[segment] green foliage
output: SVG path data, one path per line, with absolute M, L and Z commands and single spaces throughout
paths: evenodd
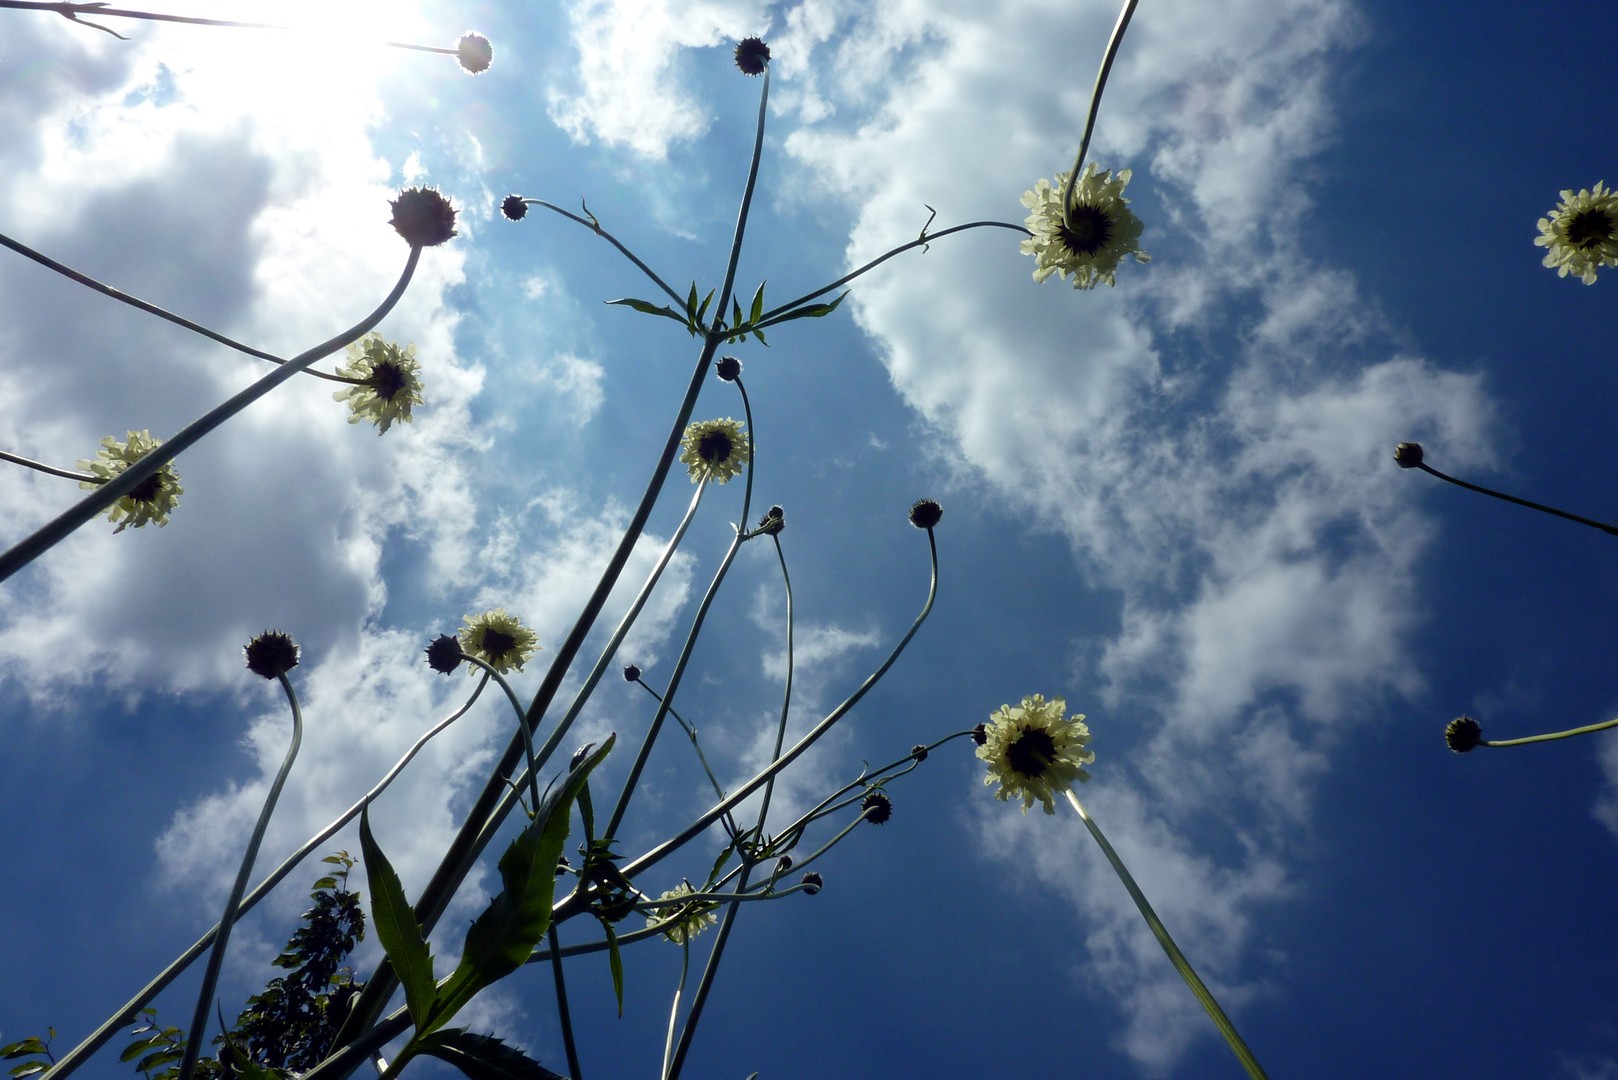
M 360 837 L 372 899 L 372 920 L 379 940 L 403 987 L 411 1020 L 418 1029 L 425 1025 L 435 996 L 435 981 L 432 957 L 421 927 L 405 894 L 400 880 L 375 839 L 369 826 L 368 809 L 361 814 Z
M 44 1058 L 44 1060 L 27 1061 L 10 1067 L 5 1075 L 15 1078 L 24 1078 L 34 1076 L 47 1070 L 55 1060 L 49 1049 L 50 1042 L 55 1036 L 55 1029 L 51 1027 L 48 1031 L 49 1038 L 42 1041 L 37 1037 L 31 1036 L 13 1043 L 0 1047 L 0 1061 L 10 1061 L 26 1057 Z
M 566 1080 L 495 1037 L 471 1033 L 463 1029 L 445 1029 L 435 1033 L 420 1042 L 420 1052 L 453 1064 L 472 1080 Z

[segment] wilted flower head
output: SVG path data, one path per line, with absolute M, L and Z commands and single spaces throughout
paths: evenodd
M 334 400 L 347 401 L 350 410 L 349 423 L 357 423 L 368 420 L 378 425 L 380 435 L 396 421 L 410 424 L 412 407 L 423 403 L 414 343 L 403 348 L 385 341 L 378 333 L 371 333 L 347 347 L 348 363 L 338 369 L 338 375 L 364 380 L 363 384 L 348 386 L 334 393 Z
M 434 188 L 414 187 L 403 191 L 398 198 L 390 201 L 393 211 L 391 223 L 403 238 L 414 247 L 436 246 L 457 235 L 455 227 L 456 212 L 447 198 Z
M 1482 734 L 1479 722 L 1468 716 L 1463 715 L 1449 722 L 1445 731 L 1445 739 L 1449 749 L 1457 753 L 1468 753 L 1482 742 Z
M 168 515 L 176 507 L 183 490 L 171 463 L 167 463 L 106 509 L 109 520 L 116 524 L 115 534 L 130 526 L 141 527 L 154 522 L 160 527 L 168 524 Z M 77 467 L 99 478 L 100 482 L 80 481 L 81 489 L 94 489 L 120 475 L 132 465 L 161 445 L 161 441 L 151 437 L 148 430 L 127 432 L 127 441 L 121 441 L 112 436 L 104 437 L 94 460 L 78 460 Z
M 714 904 L 709 901 L 695 901 L 684 907 L 678 905 L 660 906 L 647 914 L 648 927 L 659 927 L 669 940 L 682 945 L 702 932 L 707 927 L 718 922 L 713 913 Z M 676 900 L 697 892 L 688 881 L 661 894 L 657 899 L 661 901 Z
M 290 636 L 280 631 L 266 631 L 252 639 L 244 649 L 247 669 L 268 680 L 273 680 L 286 673 L 299 662 L 299 648 Z
M 456 52 L 459 63 L 467 73 L 475 75 L 488 69 L 492 60 L 492 46 L 487 38 L 474 32 L 467 32 L 458 40 Z
M 1618 195 L 1599 182 L 1592 189 L 1581 190 L 1576 194 L 1570 189 L 1561 191 L 1561 201 L 1549 217 L 1538 219 L 1539 235 L 1534 244 L 1548 248 L 1542 265 L 1558 269 L 1558 276 L 1577 275 L 1586 285 L 1595 283 L 1597 266 L 1618 266 Z
M 762 39 L 755 37 L 748 37 L 741 40 L 736 47 L 734 54 L 735 63 L 739 70 L 750 76 L 760 75 L 765 69 L 771 57 L 770 49 Z
M 452 673 L 463 661 L 463 653 L 460 642 L 454 635 L 442 634 L 432 641 L 425 651 L 426 661 L 434 671 L 444 674 Z
M 502 214 L 509 220 L 514 221 L 522 220 L 526 215 L 528 208 L 526 201 L 520 196 L 513 194 L 505 197 L 501 205 Z
M 1021 243 L 1022 252 L 1036 257 L 1035 281 L 1042 282 L 1054 272 L 1065 278 L 1071 273 L 1075 289 L 1090 289 L 1100 282 L 1115 286 L 1115 272 L 1124 255 L 1133 255 L 1137 262 L 1146 263 L 1151 257 L 1137 247 L 1143 224 L 1129 209 L 1123 192 L 1132 174 L 1127 168 L 1114 175 L 1109 170 L 1098 170 L 1092 162 L 1073 185 L 1070 206 L 1062 207 L 1062 193 L 1070 173 L 1059 173 L 1053 182 L 1042 179 L 1022 197 L 1022 204 L 1032 211 L 1024 223 L 1034 235 Z
M 463 616 L 464 626 L 458 635 L 464 652 L 485 662 L 496 671 L 504 674 L 514 669 L 519 671 L 537 649 L 537 636 L 502 607 L 476 615 Z
M 683 435 L 683 450 L 680 460 L 687 465 L 692 481 L 697 482 L 706 477 L 722 484 L 739 474 L 750 459 L 750 452 L 743 424 L 733 419 L 726 418 L 691 423 Z
M 915 527 L 923 529 L 930 529 L 936 526 L 941 519 L 942 509 L 939 503 L 931 499 L 921 499 L 913 504 L 909 512 L 909 519 Z
M 1095 754 L 1086 748 L 1091 736 L 1081 713 L 1064 719 L 1065 700 L 1060 698 L 1047 701 L 1038 694 L 1024 698 L 1020 706 L 1003 705 L 991 717 L 984 742 L 975 755 L 988 763 L 987 785 L 999 784 L 996 797 L 1001 800 L 1021 798 L 1024 815 L 1037 799 L 1047 814 L 1054 814 L 1054 797 L 1069 790 L 1073 782 L 1088 780 L 1089 773 L 1082 767 L 1094 761 Z

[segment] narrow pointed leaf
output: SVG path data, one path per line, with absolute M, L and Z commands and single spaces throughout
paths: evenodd
M 802 318 L 819 318 L 828 315 L 837 309 L 849 293 L 845 291 L 830 303 L 810 304 L 792 310 L 774 318 L 764 325 L 772 326 Z
M 710 288 L 710 292 L 704 297 L 696 314 L 696 322 L 700 324 L 704 318 L 716 290 Z
M 610 735 L 603 745 L 585 757 L 547 797 L 533 819 L 508 848 L 498 864 L 504 888 L 469 928 L 459 966 L 437 991 L 426 1025 L 418 1025 L 418 1038 L 443 1027 L 476 993 L 523 966 L 550 924 L 557 863 L 571 828 L 571 809 L 589 775 L 612 748 L 616 737 Z
M 361 815 L 360 838 L 371 898 L 372 920 L 377 936 L 404 989 L 409 1015 L 418 1029 L 423 1025 L 434 1000 L 435 984 L 432 956 L 400 880 L 375 840 L 370 828 L 367 807 Z
M 421 1042 L 418 1052 L 436 1057 L 458 1067 L 464 1075 L 475 1080 L 567 1080 L 562 1076 L 543 1067 L 537 1062 L 495 1037 L 471 1033 L 463 1029 L 448 1029 L 436 1033 Z
M 687 317 L 682 316 L 666 305 L 660 306 L 647 301 L 634 298 L 622 298 L 606 301 L 607 304 L 626 306 L 643 313 L 670 318 L 685 327 L 688 323 Z
M 764 309 L 764 290 L 766 282 L 761 281 L 753 299 L 748 320 L 750 323 L 759 321 Z
M 754 335 L 758 338 L 759 342 L 767 347 L 769 344 L 762 331 L 755 328 L 753 331 Z
M 608 945 L 609 963 L 617 1004 L 619 1019 L 623 1017 L 623 997 L 624 973 L 620 948 L 615 930 L 611 923 L 603 920 L 602 924 Z

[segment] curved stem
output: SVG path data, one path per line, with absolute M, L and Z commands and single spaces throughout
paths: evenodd
M 272 783 L 246 848 L 217 930 L 179 1069 L 181 1080 L 190 1080 L 209 1024 L 212 1001 L 225 953 L 254 862 L 275 806 L 300 747 L 303 725 L 300 707 L 291 683 L 283 672 L 277 676 L 290 705 L 293 721 L 293 736 L 281 766 Z
M 588 228 L 611 243 L 614 247 L 644 273 L 683 310 L 687 300 L 674 290 L 642 260 L 608 231 L 603 228 L 593 214 L 586 218 L 575 214 L 545 200 L 525 198 L 521 201 L 527 205 L 542 206 Z
M 526 713 L 507 680 L 492 666 L 479 658 L 464 652 L 462 659 L 486 671 L 485 677 L 493 679 L 505 694 L 517 717 L 519 733 L 522 738 L 527 761 L 528 779 L 534 812 L 537 813 L 541 802 L 541 797 L 537 782 L 537 769 L 531 731 Z
M 1618 727 L 1618 718 L 1607 721 L 1555 732 L 1503 740 L 1481 740 L 1479 745 L 1494 747 L 1508 747 L 1556 740 L 1586 734 Z
M 767 105 L 771 77 L 770 66 L 766 64 L 763 74 L 754 141 L 747 177 L 734 231 L 731 250 L 723 283 L 719 293 L 716 311 L 721 320 L 730 303 L 732 291 L 760 163 L 767 115 Z
M 1065 211 L 1071 208 L 1072 193 L 1077 178 L 1083 167 L 1107 79 L 1138 0 L 1127 0 L 1121 12 L 1110 37 L 1093 91 L 1084 129 L 1075 163 L 1064 186 L 1061 204 Z
M 292 871 L 309 854 L 332 837 L 384 791 L 428 741 L 466 713 L 480 696 L 488 681 L 484 678 L 464 704 L 421 736 L 364 796 L 290 855 L 243 899 L 238 910 L 239 915 L 251 909 Z M 140 1011 L 189 966 L 213 942 L 219 927 L 217 923 L 78 1045 L 60 1059 L 41 1080 L 59 1080 L 71 1074 L 123 1027 L 133 1022 Z
M 792 694 L 795 662 L 794 651 L 794 618 L 793 593 L 789 574 L 778 534 L 772 535 L 783 578 L 786 607 L 786 669 L 782 702 L 775 740 L 770 760 L 775 761 L 781 754 L 786 733 Z M 762 840 L 769 808 L 772 798 L 775 778 L 773 776 L 765 785 L 756 825 L 758 836 Z
M 147 480 L 165 464 L 238 413 L 321 358 L 361 337 L 382 320 L 401 298 L 419 262 L 422 248 L 412 245 L 404 270 L 392 291 L 377 308 L 353 327 L 297 356 L 205 414 L 21 542 L 0 556 L 0 582 L 7 578 Z
M 1066 793 L 1066 798 L 1088 829 L 1130 895 L 1147 924 L 1176 969 L 1210 1017 L 1249 1075 L 1256 1080 L 1267 1080 L 1266 1074 L 1218 1003 L 1173 940 L 1118 855 L 1070 789 Z
M 103 483 L 106 479 L 92 474 L 57 468 L 7 451 L 0 450 L 0 459 L 39 471 L 46 474 L 87 483 Z
M 1439 471 L 1424 462 L 1419 462 L 1415 467 L 1451 484 L 1505 501 L 1569 520 L 1597 529 L 1612 535 L 1618 535 L 1618 525 L 1600 522 L 1549 506 L 1511 495 L 1462 480 Z
M 579 1061 L 571 1020 L 563 968 L 563 958 L 554 921 L 547 929 L 547 938 L 550 946 L 553 976 L 557 1000 L 558 1016 L 569 1066 L 569 1080 L 583 1080 L 582 1070 Z
M 728 798 L 716 804 L 678 834 L 621 868 L 625 876 L 631 879 L 662 860 L 697 836 L 803 754 L 841 719 L 889 670 L 903 652 L 931 611 L 937 594 L 938 578 L 936 545 L 933 530 L 928 529 L 928 536 L 931 559 L 931 577 L 926 601 L 907 632 L 880 666 L 847 698 L 778 759 L 740 787 Z

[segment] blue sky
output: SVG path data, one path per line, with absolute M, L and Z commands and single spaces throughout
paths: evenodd
M 755 508 L 783 504 L 798 623 L 794 730 L 804 730 L 879 664 L 926 595 L 927 549 L 904 512 L 921 495 L 941 501 L 939 603 L 901 662 L 783 785 L 791 807 L 1036 692 L 1088 715 L 1098 761 L 1081 795 L 1271 1075 L 1618 1078 L 1618 978 L 1597 927 L 1618 882 L 1618 746 L 1607 736 L 1457 757 L 1443 748 L 1443 723 L 1465 711 L 1501 738 L 1611 719 L 1618 702 L 1604 640 L 1617 587 L 1607 536 L 1478 498 L 1392 465 L 1394 443 L 1420 440 L 1436 467 L 1599 518 L 1618 499 L 1606 461 L 1617 382 L 1603 356 L 1614 282 L 1557 279 L 1531 240 L 1561 190 L 1615 179 L 1586 112 L 1612 82 L 1585 54 L 1616 18 L 1597 3 L 1443 10 L 1381 2 L 1143 0 L 1110 81 L 1090 159 L 1135 173 L 1128 192 L 1153 259 L 1095 293 L 1035 282 L 1009 231 L 952 236 L 862 278 L 839 313 L 737 347 L 756 420 Z M 430 252 L 383 332 L 421 355 L 428 401 L 408 427 L 349 426 L 327 383 L 297 379 L 179 459 L 185 494 L 169 526 L 113 533 L 99 520 L 0 587 L 0 866 L 0 1043 L 55 1027 L 65 1050 L 213 921 L 287 734 L 283 703 L 239 661 L 249 636 L 275 626 L 302 643 L 306 744 L 264 846 L 273 862 L 353 800 L 467 687 L 420 664 L 420 648 L 470 612 L 505 605 L 554 653 L 640 492 L 697 351 L 680 329 L 600 301 L 649 293 L 644 277 L 584 228 L 537 210 L 515 225 L 495 210 L 511 191 L 589 209 L 673 284 L 719 283 L 760 90 L 730 65 L 735 39 L 762 33 L 774 49 L 769 128 L 739 285 L 784 301 L 917 234 L 924 221 L 1022 220 L 1021 192 L 1070 165 L 1114 8 L 1110 3 L 598 0 L 527 6 L 424 2 L 209 5 L 207 14 L 316 24 L 300 36 L 127 24 L 128 43 L 52 16 L 7 12 L 0 60 L 0 231 L 125 290 L 283 355 L 297 352 L 371 309 L 403 264 L 386 203 L 405 184 L 438 184 L 461 208 L 461 237 Z M 1192 1078 L 1240 1074 L 1076 819 L 1019 814 L 981 786 L 981 764 L 956 742 L 893 787 L 893 821 L 859 829 L 824 862 L 825 890 L 745 912 L 686 1076 L 1050 1075 Z M 261 373 L 252 363 L 8 256 L 0 261 L 0 448 L 69 467 L 111 432 L 171 433 Z M 780 697 L 783 599 L 772 553 L 750 543 L 725 584 L 679 700 L 727 783 L 751 775 Z M 376 833 L 414 894 L 509 733 L 487 700 L 431 746 L 373 811 Z M 627 953 L 628 1003 L 619 1021 L 599 957 L 569 967 L 588 1076 L 655 1075 L 679 950 L 655 941 Z M 713 491 L 621 658 L 661 686 L 741 505 L 738 483 Z M 547 973 L 534 969 L 479 998 L 473 1021 L 563 1068 Z M 672 741 L 654 756 L 623 845 L 637 852 L 705 808 L 689 752 Z M 240 926 L 225 973 L 226 1012 L 258 987 L 300 911 L 313 864 Z M 71 481 L 0 469 L 0 541 L 9 546 L 78 497 Z M 645 729 L 646 695 L 614 678 L 593 699 L 578 740 Z M 494 41 L 494 67 L 469 79 L 448 58 L 369 47 L 379 38 L 448 44 L 469 27 Z M 634 580 L 686 507 L 678 476 L 654 514 Z M 706 848 L 655 868 L 649 893 L 707 872 Z M 169 1024 L 190 1016 L 196 975 L 158 1001 Z M 697 415 L 740 415 L 734 390 L 713 380 Z M 476 915 L 493 875 L 470 881 L 446 928 Z M 82 1075 L 123 1075 L 110 1053 Z M 544 652 L 516 682 L 531 694 Z

